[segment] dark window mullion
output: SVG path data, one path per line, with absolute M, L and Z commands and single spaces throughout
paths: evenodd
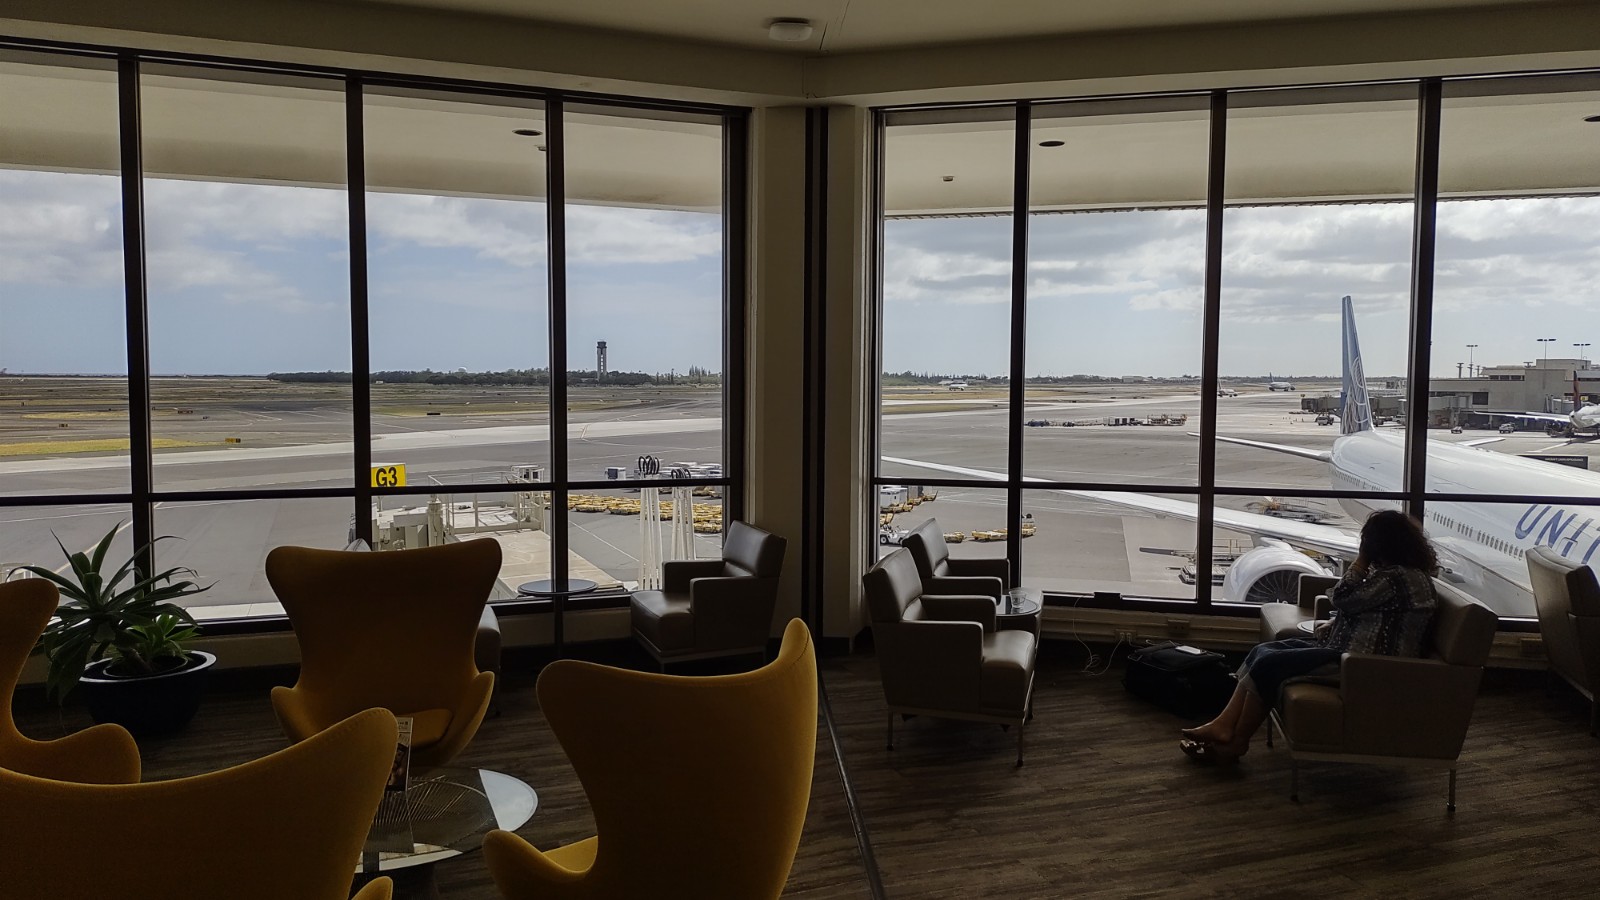
M 551 577 L 558 589 L 565 589 L 568 577 L 568 535 L 569 458 L 567 418 L 567 297 L 564 147 L 564 104 L 557 99 L 546 104 L 546 152 L 547 256 L 550 389 L 551 503 L 547 513 L 551 520 L 547 526 L 551 544 Z M 558 613 L 556 629 L 561 627 Z
M 1016 108 L 1014 143 L 1014 180 L 1011 275 L 1010 380 L 1008 419 L 1007 512 L 1007 556 L 1010 561 L 1010 584 L 1017 585 L 1022 581 L 1021 516 L 1024 459 L 1022 437 L 1026 381 L 1025 374 L 1026 362 L 1027 280 L 1029 225 L 1031 103 L 1023 101 Z
M 154 538 L 153 508 L 150 497 L 153 486 L 153 455 L 150 408 L 148 320 L 148 299 L 146 273 L 140 91 L 140 62 L 131 54 L 118 60 L 120 167 L 122 214 L 129 433 L 130 484 L 133 543 L 140 558 L 139 564 L 147 574 L 155 571 L 152 556 L 145 552 Z
M 1404 485 L 1408 495 L 1407 510 L 1420 521 L 1425 521 L 1429 376 L 1431 365 L 1431 352 L 1437 200 L 1438 193 L 1442 82 L 1436 78 L 1421 82 L 1418 118 L 1414 219 L 1411 274 L 1411 338 Z
M 371 433 L 370 348 L 364 133 L 364 107 L 362 82 L 358 75 L 347 79 L 345 92 L 347 169 L 348 235 L 350 294 L 353 454 L 352 462 L 354 534 L 370 544 L 373 540 L 371 470 L 372 448 Z
M 1226 92 L 1218 90 L 1211 94 L 1206 210 L 1206 231 L 1202 338 L 1203 349 L 1200 407 L 1199 488 L 1196 528 L 1196 599 L 1201 613 L 1210 613 L 1212 602 L 1213 535 L 1216 492 L 1216 449 L 1220 343 L 1221 281 L 1222 272 L 1228 100 Z

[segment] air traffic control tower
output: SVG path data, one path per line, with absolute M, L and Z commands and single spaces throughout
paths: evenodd
M 597 355 L 596 382 L 604 382 L 607 372 L 607 345 L 606 341 L 597 341 Z

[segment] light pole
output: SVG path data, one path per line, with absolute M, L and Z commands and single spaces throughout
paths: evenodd
M 1586 363 L 1586 348 L 1592 344 L 1589 342 L 1576 342 L 1572 345 L 1580 351 L 1580 363 Z
M 1466 346 L 1469 350 L 1469 359 L 1467 367 L 1468 377 L 1474 377 L 1473 366 L 1472 362 L 1475 349 L 1480 345 L 1477 344 L 1467 344 Z
M 1535 340 L 1543 345 L 1542 352 L 1542 359 L 1547 362 L 1548 358 L 1548 344 L 1556 341 L 1556 338 L 1535 339 Z

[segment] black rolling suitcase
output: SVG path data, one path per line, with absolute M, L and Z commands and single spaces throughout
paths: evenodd
M 1183 649 L 1176 642 L 1166 642 L 1138 649 L 1128 657 L 1125 665 L 1124 686 L 1132 694 L 1160 706 L 1177 715 L 1198 721 L 1211 719 L 1226 706 L 1236 683 L 1222 654 L 1193 648 Z

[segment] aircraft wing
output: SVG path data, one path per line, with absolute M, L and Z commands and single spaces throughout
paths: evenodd
M 1332 461 L 1332 451 L 1327 451 L 1231 437 L 1220 436 L 1216 438 L 1220 442 L 1235 444 L 1274 451 L 1327 463 Z M 1194 437 L 1200 437 L 1198 433 L 1188 433 Z
M 1542 413 L 1522 412 L 1524 413 L 1496 413 L 1492 415 L 1503 415 L 1521 419 L 1557 423 L 1565 425 L 1571 424 L 1571 415 L 1565 415 Z
M 1503 438 L 1493 437 L 1491 438 L 1482 438 L 1459 442 L 1458 446 L 1477 447 L 1503 441 Z
M 1289 520 L 1263 514 L 1215 507 L 1214 522 L 1218 526 L 1255 535 L 1282 540 L 1289 544 L 1352 560 L 1359 549 L 1359 536 L 1331 526 Z M 1195 502 L 1135 493 L 1058 489 L 1050 489 L 1056 493 L 1191 521 L 1198 519 L 1198 506 Z M 885 456 L 883 462 L 929 469 L 961 476 L 993 480 L 1004 480 L 999 473 L 965 467 Z M 1024 481 L 1042 481 L 1036 478 L 1024 478 Z

